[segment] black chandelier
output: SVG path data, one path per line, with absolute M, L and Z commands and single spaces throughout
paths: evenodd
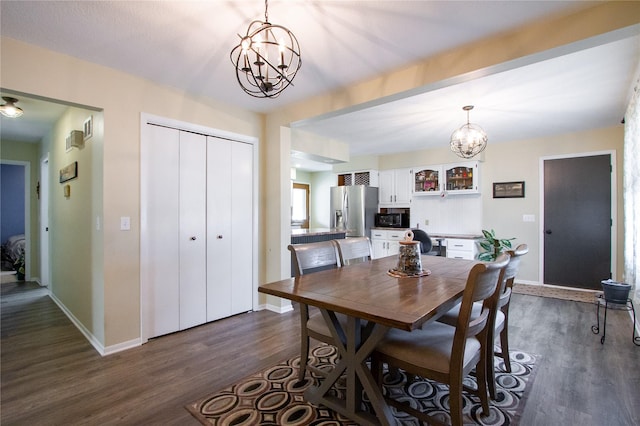
M 235 68 L 238 82 L 245 92 L 252 96 L 262 98 L 275 98 L 286 88 L 291 84 L 301 65 L 300 47 L 294 34 L 285 27 L 269 23 L 268 16 L 268 1 L 265 0 L 265 18 L 264 22 L 258 20 L 251 22 L 245 36 L 238 34 L 241 43 L 232 49 L 230 56 Z
M 467 112 L 467 123 L 453 132 L 450 142 L 450 147 L 452 151 L 462 158 L 471 158 L 483 151 L 487 145 L 488 137 L 485 131 L 479 126 L 469 122 L 469 111 L 473 109 L 472 105 L 468 106 L 464 106 L 463 110 Z

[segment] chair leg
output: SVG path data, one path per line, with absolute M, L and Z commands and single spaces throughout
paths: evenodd
M 477 390 L 479 398 L 480 398 L 482 407 L 482 413 L 485 417 L 489 415 L 489 404 L 487 391 L 488 383 L 488 371 L 487 367 L 488 359 L 492 361 L 493 359 L 493 347 L 481 351 L 481 358 L 476 367 Z M 491 351 L 491 356 L 488 356 L 490 349 Z M 493 368 L 491 368 L 491 372 L 493 372 Z
M 486 379 L 489 391 L 489 395 L 492 400 L 496 400 L 496 394 L 495 371 L 494 353 L 493 344 L 492 346 L 487 348 L 486 365 Z
M 508 321 L 507 323 L 508 316 L 506 316 L 505 319 L 504 327 L 500 334 L 501 357 L 504 362 L 506 372 L 511 373 L 511 366 L 509 354 L 508 333 Z
M 450 392 L 449 399 L 451 422 L 452 426 L 463 426 L 462 413 L 462 385 L 461 381 L 456 380 L 450 384 Z
M 308 361 L 309 353 L 310 339 L 307 332 L 308 312 L 308 307 L 305 305 L 300 305 L 301 331 L 301 350 L 299 366 L 299 376 L 298 380 L 300 381 L 304 380 L 306 372 Z

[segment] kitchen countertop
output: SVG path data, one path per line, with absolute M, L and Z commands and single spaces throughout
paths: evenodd
M 429 236 L 433 239 L 480 239 L 484 237 L 482 235 L 470 234 L 463 234 L 443 233 L 433 232 L 433 233 L 426 231 Z M 394 230 L 398 231 L 403 232 L 409 229 L 414 229 L 412 228 L 405 228 L 383 227 L 373 227 L 372 230 Z
M 446 234 L 434 233 L 432 234 L 428 233 L 431 238 L 455 239 L 480 239 L 484 237 L 482 235 L 464 234 Z
M 291 236 L 305 236 L 318 235 L 339 234 L 343 234 L 347 232 L 347 231 L 343 229 L 327 228 L 312 228 L 308 229 L 291 229 Z

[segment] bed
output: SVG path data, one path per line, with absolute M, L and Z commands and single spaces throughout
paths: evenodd
M 25 234 L 19 234 L 8 237 L 7 241 L 2 244 L 2 270 L 14 270 L 14 264 L 18 259 L 24 255 L 25 245 Z

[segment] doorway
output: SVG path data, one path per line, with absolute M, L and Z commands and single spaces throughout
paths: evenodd
M 542 159 L 543 199 L 543 276 L 545 284 L 597 290 L 601 288 L 600 282 L 611 277 L 612 273 L 613 208 L 612 187 L 612 153 L 599 153 L 586 156 Z

